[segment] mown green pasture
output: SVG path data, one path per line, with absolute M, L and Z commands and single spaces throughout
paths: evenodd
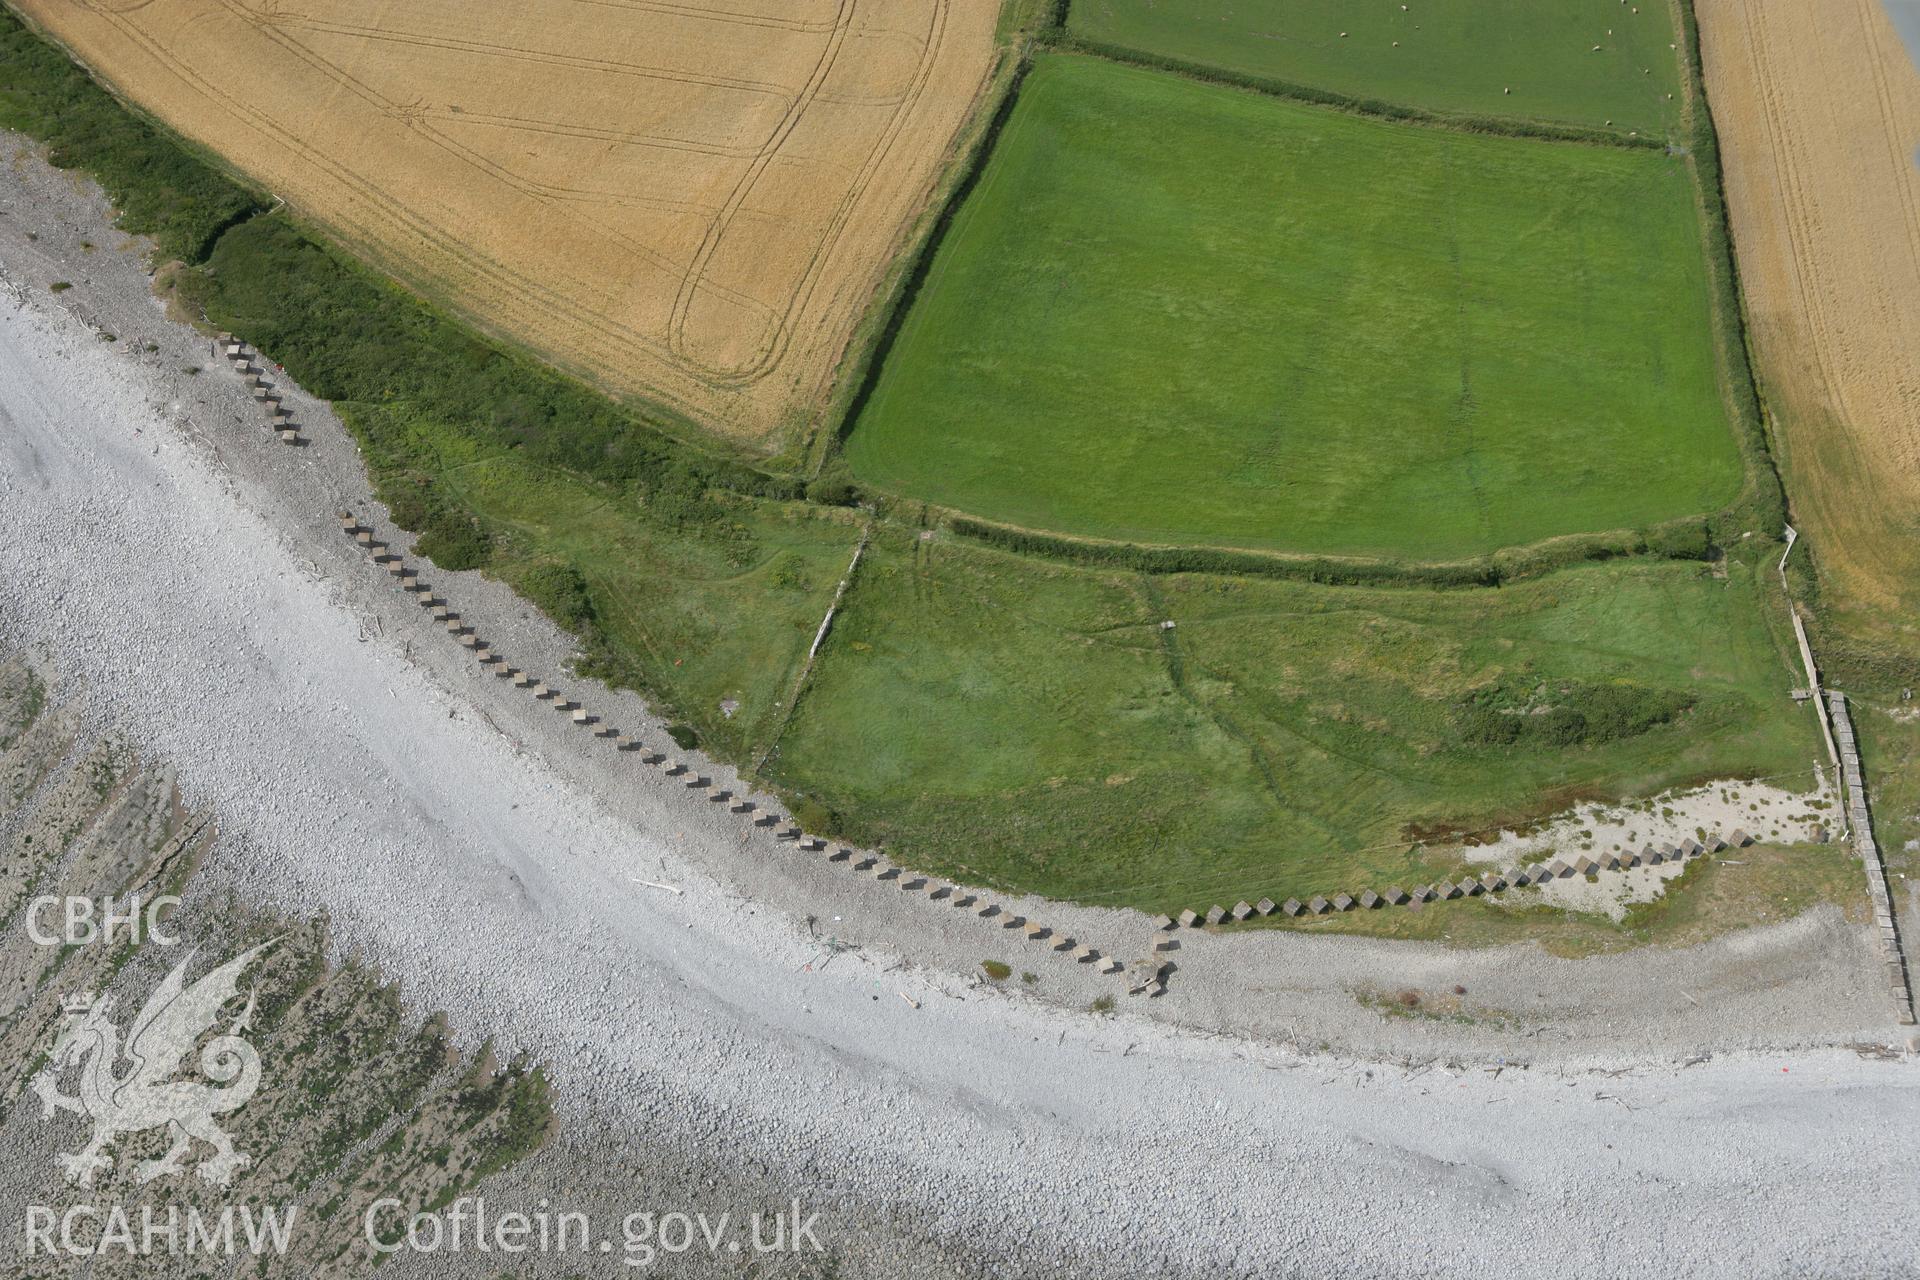
M 771 767 L 778 780 L 840 814 L 851 835 L 886 844 L 899 858 L 949 874 L 1066 897 L 1152 908 L 1357 888 L 1437 875 L 1413 844 L 1423 833 L 1551 812 L 1580 797 L 1633 795 L 1690 777 L 1787 774 L 1807 786 L 1819 748 L 1812 714 L 1784 696 L 1790 679 L 1768 626 L 1782 617 L 1761 556 L 1732 562 L 1723 578 L 1704 565 L 1645 561 L 1584 566 L 1491 591 L 1345 587 L 1204 575 L 1156 578 L 1058 565 L 896 530 L 876 538 Z M 1614 701 L 1654 709 L 1675 695 L 1691 704 L 1658 724 L 1621 726 L 1594 709 Z M 1576 704 L 1588 709 L 1585 729 L 1549 731 Z M 1486 733 L 1480 711 L 1521 735 L 1509 743 Z
M 1452 114 L 1613 128 L 1665 135 L 1678 123 L 1683 98 L 1671 6 L 1662 0 L 1409 0 L 1195 0 L 1072 0 L 1067 28 L 1078 38 L 1248 76 L 1337 92 L 1345 95 Z
M 1653 151 L 1532 141 L 1381 122 L 1080 56 L 1040 58 L 983 174 L 937 253 L 846 447 L 854 473 L 868 484 L 1019 525 L 1108 538 L 1441 560 L 1580 531 L 1637 527 L 1722 507 L 1741 491 L 1741 464 L 1720 391 L 1699 222 L 1684 161 Z

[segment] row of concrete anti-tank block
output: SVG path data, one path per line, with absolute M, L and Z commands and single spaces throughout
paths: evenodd
M 216 343 L 216 349 L 222 352 L 242 376 L 254 399 L 268 410 L 269 425 L 283 444 L 298 445 L 304 443 L 290 412 L 280 400 L 279 394 L 265 376 L 263 362 L 257 364 L 245 345 L 222 333 Z
M 603 722 L 575 700 L 567 698 L 537 677 L 512 665 L 481 638 L 446 601 L 436 596 L 417 571 L 347 510 L 337 513 L 342 531 L 351 538 L 465 648 L 486 668 L 550 705 L 619 750 L 638 754 L 644 763 L 661 768 L 666 776 L 682 778 L 687 789 L 705 791 L 708 801 L 727 804 L 732 813 L 751 816 L 752 824 L 808 853 L 898 887 L 1018 932 L 1018 937 L 1108 974 L 1128 973 L 1128 967 L 1094 947 L 1010 911 L 972 891 L 900 868 L 873 853 L 864 853 L 811 836 L 776 812 L 762 809 L 754 800 L 717 787 L 695 766 L 650 749 L 636 739 Z M 1141 982 L 1141 964 L 1132 969 L 1135 991 L 1164 989 L 1164 966 L 1154 965 L 1151 981 Z
M 1737 830 L 1724 839 L 1713 835 L 1704 843 L 1690 839 L 1679 845 L 1646 845 L 1639 853 L 1609 854 L 1597 858 L 1583 855 L 1570 862 L 1563 859 L 1447 882 L 1418 886 L 1410 892 L 1394 886 L 1379 892 L 1368 889 L 1356 895 L 1344 893 L 1301 901 L 1292 897 L 1277 905 L 1266 897 L 1253 904 L 1242 900 L 1230 908 L 1215 904 L 1203 913 L 1189 909 L 1155 918 L 1155 930 L 1164 933 L 1177 929 L 1240 922 L 1277 913 L 1289 917 L 1310 916 L 1386 906 L 1413 906 L 1435 901 L 1460 899 L 1543 883 L 1548 881 L 1692 860 L 1706 853 L 1753 844 L 1747 832 Z

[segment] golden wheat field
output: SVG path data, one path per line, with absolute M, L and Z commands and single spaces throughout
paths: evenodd
M 985 0 L 150 0 L 27 0 L 19 7 L 120 93 L 220 156 L 407 285 L 609 389 L 662 403 L 718 434 L 758 447 L 775 448 L 824 404 L 838 359 L 935 182 L 992 71 L 996 4 Z
M 1732 227 L 1760 368 L 1778 419 L 1777 441 L 1787 468 L 1795 518 L 1813 538 L 1823 565 L 1848 595 L 1883 610 L 1920 598 L 1920 166 L 1920 78 L 1878 0 L 1698 0 L 1709 93 L 1721 140 Z

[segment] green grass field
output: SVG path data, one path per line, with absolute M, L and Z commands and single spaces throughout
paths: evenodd
M 844 816 L 852 835 L 884 843 L 899 857 L 952 874 L 1063 896 L 1152 908 L 1353 888 L 1437 874 L 1413 848 L 1409 830 L 1531 816 L 1587 796 L 1638 794 L 1666 782 L 1736 773 L 1805 775 L 1819 749 L 1812 715 L 1784 696 L 1789 680 L 1765 618 L 1780 609 L 1757 558 L 1716 579 L 1704 566 L 1646 561 L 1581 567 L 1497 590 L 1368 589 L 1195 575 L 1154 578 L 1065 567 L 896 530 L 877 538 L 772 765 L 776 778 Z M 1480 692 L 1530 722 L 1601 687 L 1653 699 L 1675 690 L 1696 702 L 1667 724 L 1555 748 L 1491 743 L 1473 732 L 1467 699 Z
M 129 218 L 206 264 L 181 276 L 179 298 L 268 352 L 354 430 L 382 499 L 439 564 L 494 573 L 580 635 L 588 670 L 643 690 L 722 758 L 747 764 L 772 749 L 765 780 L 791 793 L 795 815 L 968 880 L 1148 908 L 1432 878 L 1424 833 L 1536 816 L 1589 796 L 1625 796 L 1726 774 L 1800 777 L 1819 747 L 1808 709 L 1790 702 L 1770 542 L 1738 541 L 1722 576 L 1700 563 L 1621 559 L 1487 588 L 1370 587 L 1075 567 L 910 528 L 901 510 L 865 512 L 803 500 L 806 482 L 677 443 L 645 412 L 614 404 L 461 327 L 319 244 L 281 213 L 243 220 L 245 196 L 97 92 L 64 60 L 36 55 L 0 79 L 0 117 L 63 140 L 128 202 Z M 860 474 L 987 513 L 1077 531 L 1441 558 L 1573 529 L 1636 524 L 1719 505 L 1740 479 L 1716 395 L 1688 176 L 1655 151 L 1532 143 L 1381 123 L 1083 58 L 1046 57 L 935 264 L 849 447 Z M 807 646 L 866 521 L 876 537 L 801 700 L 791 700 Z M 1877 770 L 1908 764 L 1904 720 L 1894 752 L 1863 727 Z M 1013 29 L 1047 12 L 1036 0 L 1008 14 Z
M 1642 526 L 1723 506 L 1740 492 L 1742 467 L 1719 391 L 1701 237 L 1685 164 L 1658 152 L 1510 139 L 1375 121 L 1081 56 L 1039 59 L 991 160 L 936 256 L 846 448 L 856 476 L 876 486 L 1015 524 L 1101 537 L 1432 560 L 1467 556 L 1564 533 Z
M 1068 29 L 1078 37 L 1247 75 L 1445 113 L 1616 128 L 1665 135 L 1680 119 L 1681 74 L 1670 5 L 1656 0 L 1414 0 L 1405 6 L 1392 0 L 1072 0 Z
M 603 671 L 661 695 L 718 755 L 749 760 L 777 729 L 808 646 L 859 537 L 852 520 L 822 518 L 801 505 L 741 501 L 707 534 L 652 521 L 633 497 L 502 453 L 478 450 L 442 436 L 441 482 L 496 533 L 488 569 L 516 586 L 544 566 L 565 565 L 584 581 Z M 721 710 L 722 701 L 738 704 L 731 716 Z

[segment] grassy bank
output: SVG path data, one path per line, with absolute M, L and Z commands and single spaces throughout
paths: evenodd
M 857 537 L 848 511 L 799 503 L 800 484 L 673 444 L 649 430 L 645 421 L 596 393 L 481 340 L 334 254 L 278 215 L 254 219 L 223 236 L 204 270 L 182 286 L 216 323 L 257 343 L 307 389 L 330 400 L 360 441 L 376 488 L 402 527 L 421 532 L 420 550 L 448 568 L 482 568 L 506 580 L 583 639 L 593 671 L 647 692 L 724 755 L 748 756 L 770 727 Z
M 777 780 L 840 814 L 848 832 L 955 875 L 1072 897 L 1150 907 L 1210 896 L 1304 893 L 1439 874 L 1416 845 L 1419 830 L 1519 819 L 1589 796 L 1638 794 L 1678 779 L 1802 769 L 1817 749 L 1811 715 L 1784 698 L 1785 674 L 1762 613 L 1779 606 L 1755 560 L 1735 561 L 1724 579 L 1697 565 L 1638 563 L 1576 568 L 1496 591 L 1348 588 L 1198 575 L 1162 577 L 1071 568 L 896 530 L 877 539 L 771 767 Z
M 1902 698 L 1897 691 L 1889 697 L 1853 698 L 1851 708 L 1868 785 L 1876 837 L 1889 877 L 1889 887 L 1898 905 L 1906 903 L 1909 880 L 1920 878 L 1920 700 Z M 1902 919 L 1911 939 L 1913 926 Z

